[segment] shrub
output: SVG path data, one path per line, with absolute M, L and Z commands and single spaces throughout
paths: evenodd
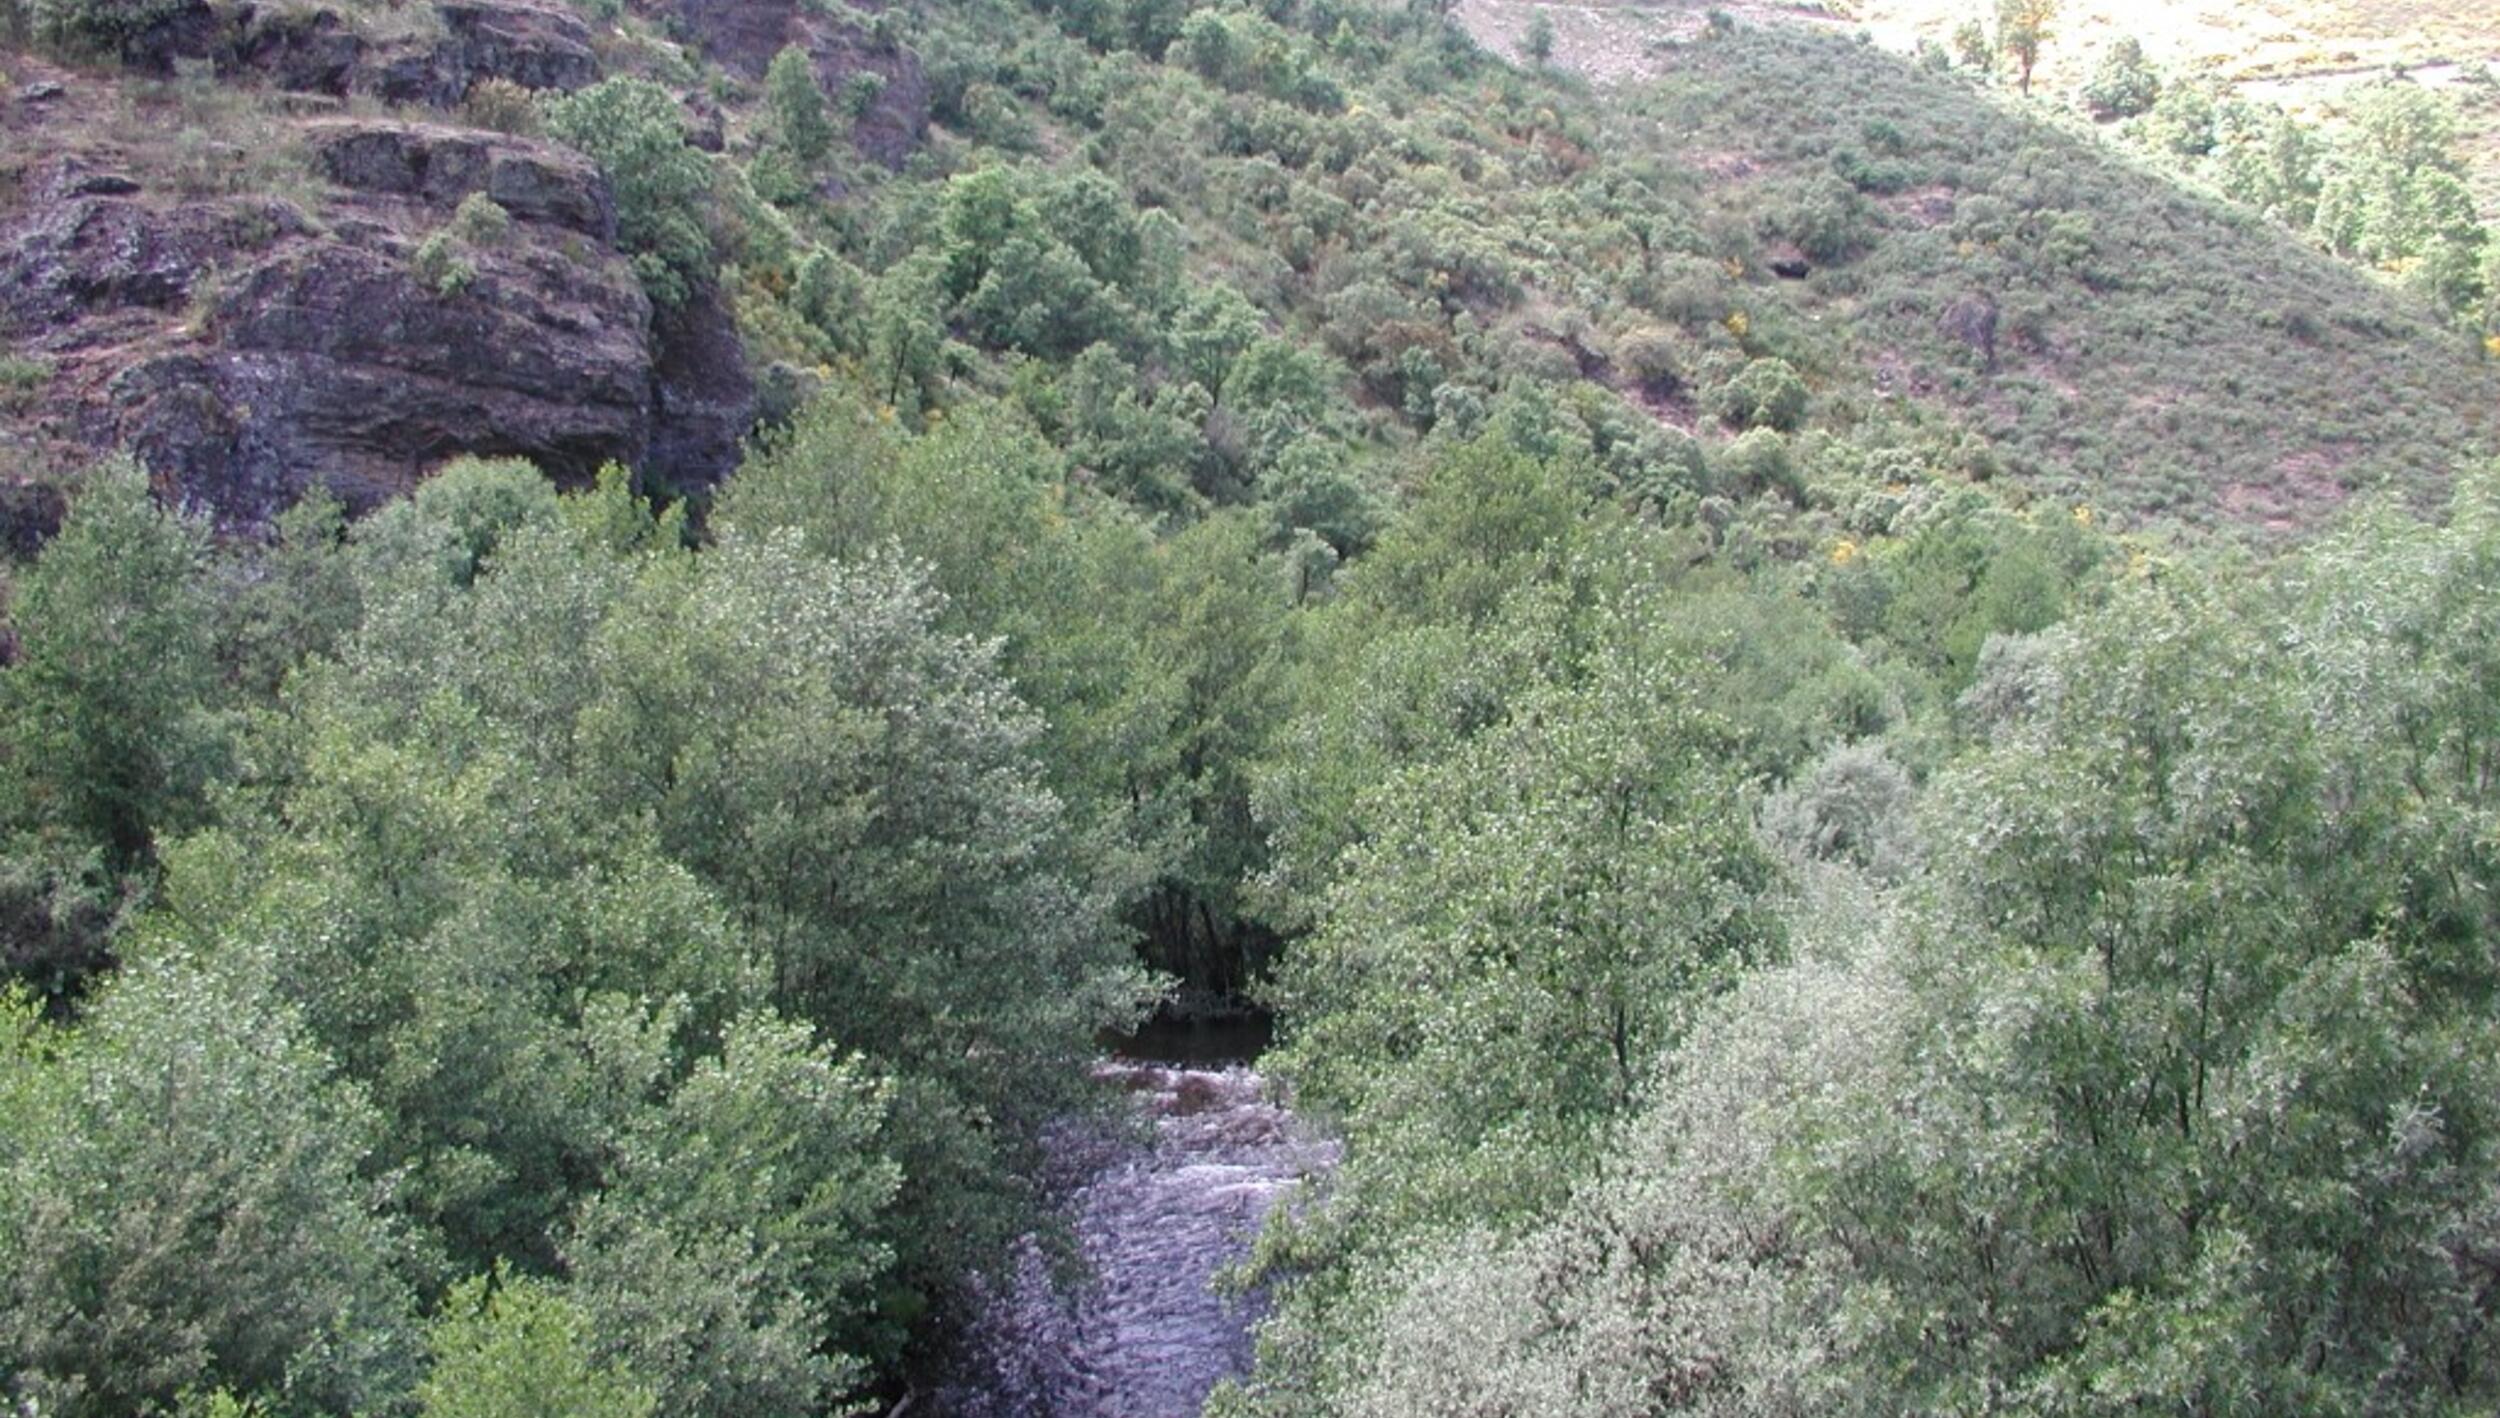
M 31 404 L 34 396 L 50 379 L 54 371 L 53 363 L 42 358 L 0 354 L 0 409 L 19 411 Z
M 1825 754 L 1782 790 L 1765 799 L 1761 817 L 1764 836 L 1793 859 L 1803 861 L 1847 861 L 1885 880 L 1899 877 L 1908 867 L 1916 843 L 1911 818 L 1913 788 L 1909 776 L 1878 741 L 1860 741 L 1839 746 Z
M 1786 360 L 1772 357 L 1752 360 L 1717 390 L 1714 399 L 1714 412 L 1731 427 L 1793 430 L 1804 418 L 1809 394 L 1801 378 Z
M 1775 491 L 1792 497 L 1802 491 L 1786 439 L 1768 427 L 1749 430 L 1721 449 L 1714 460 L 1717 484 L 1740 497 L 1751 497 Z
M 975 83 L 966 90 L 962 101 L 963 121 L 971 136 L 992 146 L 1013 151 L 1028 151 L 1037 146 L 1039 139 L 1034 123 L 1023 105 L 1009 92 L 995 84 Z
M 1624 331 L 1613 341 L 1612 361 L 1624 373 L 1646 388 L 1672 389 L 1684 383 L 1684 363 L 1682 342 L 1675 332 L 1653 323 L 1642 323 Z
M 2137 116 L 2151 110 L 2162 91 L 2159 76 L 2145 58 L 2140 42 L 2131 36 L 2119 39 L 2105 54 L 2081 92 L 2087 107 L 2095 118 L 2104 120 Z
M 1768 234 L 1789 241 L 1815 262 L 1838 262 L 1856 253 L 1866 243 L 1868 227 L 1865 201 L 1853 183 L 1860 182 L 1878 190 L 1902 185 L 1893 175 L 1894 164 L 1874 165 L 1852 153 L 1845 153 L 1835 162 L 1847 168 L 1847 176 L 1818 177 L 1784 185 L 1762 222 Z
M 417 248 L 411 259 L 411 267 L 416 276 L 440 296 L 447 299 L 459 296 L 474 284 L 478 273 L 473 263 L 457 249 L 449 230 L 432 233 Z
M 487 77 L 471 85 L 462 103 L 462 119 L 473 127 L 519 136 L 534 137 L 544 132 L 544 121 L 534 94 L 519 84 L 500 77 Z
M 1178 38 L 1181 62 L 1202 76 L 1222 83 L 1237 62 L 1235 40 L 1232 28 L 1223 15 L 1211 10 L 1201 10 L 1191 14 L 1181 28 Z
M 888 83 L 886 75 L 868 70 L 862 70 L 845 77 L 839 97 L 839 108 L 854 120 L 864 115 L 877 103 Z
M 477 282 L 477 264 L 466 257 L 470 250 L 491 250 L 512 230 L 512 214 L 484 193 L 470 193 L 436 234 L 424 239 L 407 261 L 417 278 L 448 300 Z
M 458 205 L 447 229 L 460 240 L 476 247 L 491 247 L 499 244 L 509 231 L 511 219 L 507 210 L 481 190 L 471 194 Z
M 119 53 L 135 38 L 184 9 L 183 0 L 31 0 L 29 11 L 35 38 L 57 50 L 73 53 Z

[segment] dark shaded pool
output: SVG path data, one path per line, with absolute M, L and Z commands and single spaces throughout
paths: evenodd
M 1274 1019 L 1265 1012 L 1248 1012 L 1179 1020 L 1157 1014 L 1132 1033 L 1106 1031 L 1099 1039 L 1105 1049 L 1116 1057 L 1147 1062 L 1194 1064 L 1246 1064 L 1255 1062 L 1273 1041 Z

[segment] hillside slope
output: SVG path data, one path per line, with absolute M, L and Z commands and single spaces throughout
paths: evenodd
M 2405 72 L 2437 85 L 2462 87 L 2500 60 L 2500 12 L 2471 0 L 2243 0 L 2227 5 L 2148 7 L 2103 0 L 2078 0 L 2060 7 L 2041 65 L 2041 82 L 2056 92 L 2081 86 L 2106 50 L 2123 37 L 2135 38 L 2154 62 L 2180 72 L 2208 73 L 2237 92 L 2278 102 L 2313 116 L 2336 115 L 2354 85 Z M 1847 23 L 1864 26 L 1888 47 L 1907 53 L 1921 40 L 1942 44 L 1981 8 L 1948 0 L 1858 0 L 1845 7 Z M 2463 87 L 2469 101 L 2466 137 L 2486 218 L 2500 214 L 2500 98 Z
M 522 453 L 573 479 L 614 458 L 691 489 L 718 478 L 757 411 L 745 366 L 758 370 L 768 417 L 829 379 L 895 400 L 868 366 L 903 359 L 918 408 L 1008 391 L 1073 459 L 1157 507 L 1252 498 L 1288 444 L 1303 440 L 1375 487 L 1437 422 L 1525 389 L 1556 393 L 1626 489 L 1753 492 L 1751 476 L 1682 478 L 1683 433 L 1707 455 L 1756 418 L 1730 383 L 1763 359 L 1801 371 L 1810 400 L 1780 426 L 1897 452 L 1919 476 L 1990 477 L 2130 523 L 2303 527 L 2354 490 L 2391 482 L 2427 494 L 2486 442 L 2494 383 L 2472 350 L 2384 290 L 1972 87 L 1845 40 L 1742 22 L 1723 32 L 1686 14 L 1636 57 L 1658 81 L 1593 96 L 1363 8 L 1106 34 L 1000 3 L 827 19 L 791 1 L 575 15 L 463 2 L 416 23 L 351 6 L 299 23 L 193 6 L 135 43 L 128 68 L 14 59 L 1 301 L 21 351 L 1 413 L 25 479 L 57 481 L 86 451 L 128 443 L 189 499 L 249 526 L 312 480 L 369 502 L 457 452 Z M 641 301 L 604 191 L 531 120 L 470 101 L 481 85 L 577 91 L 601 76 L 651 78 L 683 102 L 683 140 L 717 152 L 698 211 L 708 248 L 689 305 Z M 1085 261 L 1077 285 L 1037 267 L 1025 314 L 975 307 L 990 261 L 958 212 L 983 168 L 1039 204 L 1115 228 L 1122 255 L 1054 230 L 1033 254 Z M 1233 408 L 1228 368 L 1167 344 L 1173 319 L 1274 333 L 1318 398 Z M 764 71 L 791 45 L 854 142 L 792 168 Z M 1137 413 L 1068 418 L 1079 355 L 1086 390 L 1130 389 Z M 452 209 L 482 191 L 510 209 L 490 239 L 461 236 Z M 1798 484 L 1865 481 L 1805 444 Z M 895 348 L 903 318 L 940 321 L 923 347 Z M 1242 446 L 1242 424 L 1273 415 L 1263 447 Z
M 2357 489 L 2392 483 L 2425 494 L 2441 485 L 2459 450 L 2485 447 L 2500 403 L 2470 339 L 2440 327 L 2425 311 L 2245 213 L 2177 188 L 2095 142 L 2016 110 L 1958 78 L 1921 71 L 1837 38 L 1767 28 L 1663 51 L 1658 84 L 1624 103 L 1668 152 L 1731 175 L 1708 190 L 1711 203 L 1845 254 L 1804 283 L 1804 316 L 1848 332 L 1838 343 L 1875 397 L 1941 406 L 2000 446 L 2018 477 L 2058 498 L 2213 522 L 2301 525 Z

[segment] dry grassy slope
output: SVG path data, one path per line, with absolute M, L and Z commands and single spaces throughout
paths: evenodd
M 2401 67 L 2428 84 L 2453 84 L 2461 67 L 2483 61 L 2500 70 L 2500 4 L 2492 0 L 2208 0 L 2184 5 L 2143 0 L 2064 0 L 2036 80 L 2051 93 L 2082 84 L 2106 47 L 2124 34 L 2138 37 L 2155 63 L 2172 70 L 2203 70 L 2314 119 L 2333 121 L 2345 92 Z M 1514 55 L 1533 12 L 1544 9 L 1556 24 L 1558 62 L 1602 82 L 1618 82 L 1651 72 L 1648 50 L 1659 39 L 1685 37 L 1699 28 L 1705 10 L 1719 8 L 1744 19 L 1769 19 L 1867 32 L 1887 48 L 1910 53 L 1923 40 L 1946 44 L 1957 25 L 1993 13 L 1991 0 L 1739 0 L 1713 5 L 1703 0 L 1589 0 L 1546 5 L 1534 0 L 1461 0 L 1461 16 L 1489 47 Z M 2500 218 L 2500 101 L 2468 105 L 2463 139 L 2487 216 Z
M 2080 84 L 2105 47 L 2121 35 L 2134 34 L 2157 63 L 2169 68 L 2208 68 L 2227 81 L 2314 118 L 2333 120 L 2346 90 L 2404 67 L 2429 83 L 2451 82 L 2459 66 L 2484 61 L 2500 68 L 2500 4 L 2489 0 L 2209 0 L 2188 4 L 2152 3 L 2148 0 L 2064 0 L 2052 42 L 2043 58 L 2041 81 L 2056 89 Z M 1887 45 L 1908 48 L 1924 37 L 1943 42 L 1954 27 L 1986 8 L 1976 0 L 1835 0 Z M 2487 215 L 2500 216 L 2500 103 L 2468 108 L 2465 138 Z
M 2500 399 L 2490 367 L 2416 303 L 2249 216 L 2185 189 L 2067 123 L 1954 75 L 1939 76 L 1820 25 L 1762 23 L 1763 9 L 1724 40 L 1682 38 L 1695 6 L 1613 15 L 1583 6 L 1557 32 L 1557 61 L 1625 79 L 1607 100 L 1613 145 L 1654 146 L 1693 178 L 1696 204 L 1734 231 L 1771 232 L 1805 192 L 1828 191 L 1846 169 L 1865 187 L 1854 253 L 1786 287 L 1787 305 L 1814 328 L 1772 340 L 1811 362 L 1807 375 L 1826 411 L 1916 407 L 1988 436 L 2022 487 L 2162 521 L 2298 532 L 2362 489 L 2399 486 L 2429 506 L 2459 466 L 2488 455 Z M 1998 337 L 1982 356 L 1956 330 L 1981 311 Z M 1472 0 L 1470 22 L 1526 21 L 1496 0 Z M 1497 49 L 1506 35 L 1478 30 Z
M 2043 76 L 2053 84 L 2078 82 L 2102 47 L 2121 34 L 2134 34 L 2158 63 L 2213 66 L 2227 78 L 2283 77 L 2320 71 L 2477 58 L 2500 54 L 2500 11 L 2483 0 L 2210 0 L 2186 4 L 2148 3 L 2144 0 L 2065 0 L 2054 27 L 2055 39 L 2043 60 Z M 1847 16 L 1889 44 L 1908 45 L 1923 37 L 1943 42 L 1956 26 L 1993 8 L 1977 0 L 1844 0 Z

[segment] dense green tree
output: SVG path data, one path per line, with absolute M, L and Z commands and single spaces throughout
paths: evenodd
M 795 159 L 810 164 L 822 161 L 830 151 L 836 135 L 822 91 L 816 79 L 812 58 L 802 46 L 788 45 L 776 54 L 765 75 L 765 95 L 777 140 Z
M 1796 1241 L 1804 1202 L 1787 1207 L 1779 1179 L 1796 1140 L 1779 1129 L 1792 1118 L 1810 1120 L 1824 1146 L 1847 1147 L 1853 1091 L 1889 1083 L 1887 1052 L 1899 1038 L 1905 995 L 1889 972 L 1883 902 L 1846 880 L 1820 876 L 1797 921 L 1797 959 L 1747 976 L 1723 1001 L 1703 1008 L 1656 1080 L 1653 1096 L 1617 1136 L 1604 1174 L 1551 1223 L 1529 1228 L 1467 1227 L 1422 1242 L 1397 1273 L 1361 1298 L 1371 1314 L 1370 1344 L 1311 1388 L 1268 1378 L 1255 1411 L 1337 1411 L 1367 1418 L 1488 1411 L 1602 1415 L 1671 1412 L 1712 1414 L 1880 1411 L 1881 1398 L 1858 1408 L 1849 1332 L 1826 1302 L 1833 1258 Z M 1299 1327 L 1269 1338 L 1328 1344 L 1330 1330 Z M 1850 944 L 1846 958 L 1831 957 L 1835 934 Z
M 2326 161 L 2314 210 L 2314 229 L 2332 250 L 2391 269 L 2435 307 L 2479 325 L 2477 305 L 2485 290 L 2479 266 L 2490 237 L 2480 221 L 2455 148 L 2456 116 L 2451 99 L 2415 84 L 2393 82 L 2370 87 L 2356 102 L 2350 127 Z
M 1192 476 L 1208 453 L 1200 430 L 1206 414 L 1205 394 L 1194 386 L 1165 386 L 1148 399 L 1140 397 L 1137 372 L 1108 344 L 1094 344 L 1072 362 L 1061 383 L 1069 462 L 1100 487 L 1153 513 L 1178 513 L 1194 509 L 1202 500 Z
M 521 1274 L 500 1270 L 452 1286 L 427 1334 L 434 1364 L 418 1392 L 423 1418 L 649 1418 L 656 1408 L 656 1394 L 629 1372 L 599 1363 L 592 1349 L 587 1321 L 578 1306 L 556 1288 Z
M 1573 629 L 1582 611 L 1581 553 L 1590 537 L 1585 467 L 1564 459 L 1538 459 L 1493 432 L 1474 442 L 1441 451 L 1394 524 L 1342 579 L 1337 596 L 1309 618 L 1295 675 L 1293 712 L 1254 774 L 1254 809 L 1269 840 L 1270 859 L 1253 892 L 1263 918 L 1282 930 L 1308 929 L 1347 848 L 1372 833 L 1368 796 L 1384 778 L 1440 757 L 1501 720 L 1513 700 L 1569 663 L 1582 642 Z
M 1355 1351 L 1328 1392 L 1349 1412 L 1564 1411 L 1935 1411 L 1999 1405 L 2046 1413 L 2476 1410 L 2494 1384 L 2481 1259 L 2500 1220 L 2490 1195 L 2492 1008 L 2484 756 L 2495 633 L 2476 584 L 2495 553 L 2489 492 L 2474 490 L 2436 530 L 2373 515 L 2258 592 L 2192 576 L 2130 591 L 2029 659 L 2030 698 L 1991 746 L 1942 776 L 1921 819 L 1937 870 L 1904 913 L 1858 887 L 1819 892 L 1801 917 L 1797 963 L 1755 976 L 1687 1037 L 1607 1176 L 1550 1225 L 1522 1233 L 1461 1235 L 1367 1301 L 1379 1348 Z
M 191 821 L 200 787 L 213 768 L 220 738 L 209 712 L 217 677 L 203 531 L 154 503 L 145 474 L 133 462 L 113 461 L 93 469 L 61 532 L 16 583 L 12 608 L 18 627 L 18 661 L 0 675 L 0 719 L 7 723 L 7 807 L 19 829 L 60 836 L 75 848 L 98 852 L 109 872 L 126 873 L 149 862 L 160 836 Z
M 2482 298 L 2480 307 L 2481 327 L 2485 332 L 2486 350 L 2495 355 L 2500 353 L 2500 322 L 2500 238 L 2485 242 L 2481 271 Z
M 1959 694 L 1971 684 L 1990 636 L 2034 632 L 2054 623 L 2106 554 L 2106 548 L 2069 517 L 2019 520 L 1976 498 L 1931 507 L 1915 524 L 1900 527 L 1898 539 L 1852 571 L 1833 592 L 1844 624 L 1866 636 L 1878 636 L 1935 682 L 1947 696 Z
M 877 1150 L 886 1092 L 855 1064 L 837 1061 L 800 1025 L 749 1015 L 728 1027 L 718 1056 L 700 1063 L 662 1107 L 648 1112 L 625 1133 L 611 1184 L 588 1200 L 566 1253 L 577 1298 L 602 1351 L 652 1379 L 666 1411 L 715 1418 L 754 1414 L 806 1418 L 852 1390 L 866 1375 L 864 1356 L 827 1345 L 828 1335 L 857 1314 L 890 1258 L 871 1237 L 900 1177 Z
M 359 526 L 346 545 L 362 621 L 326 658 L 293 675 L 287 713 L 263 721 L 230 820 L 171 853 L 166 936 L 205 956 L 258 940 L 295 1015 L 382 1110 L 370 1148 L 402 1178 L 393 1203 L 473 1274 L 497 1262 L 572 1272 L 605 1354 L 627 1354 L 673 1407 L 811 1413 L 896 1357 L 914 1312 L 1027 1219 L 1020 1177 L 1041 1122 L 1078 1105 L 1094 1029 L 1131 1018 L 1145 990 L 1111 926 L 1118 868 L 1088 878 L 1029 753 L 1039 726 L 996 675 L 994 647 L 940 630 L 943 603 L 874 539 L 846 564 L 732 518 L 700 555 L 614 477 L 560 500 L 526 464 L 472 464 Z M 702 1355 L 745 1353 L 727 1372 Z
M 1292 657 L 1291 582 L 1281 561 L 1266 552 L 1258 518 L 1234 512 L 1197 523 L 1159 548 L 1152 602 L 1159 609 L 1146 626 L 1145 662 L 1162 668 L 1170 696 L 1165 740 L 1170 792 L 1186 823 L 1184 848 L 1144 902 L 1143 917 L 1154 962 L 1196 985 L 1223 993 L 1240 992 L 1267 947 L 1245 924 L 1240 884 L 1265 867 L 1268 846 L 1251 813 L 1251 766 L 1263 757 L 1286 708 L 1284 672 Z
M 1528 693 L 1503 724 L 1380 785 L 1367 838 L 1351 848 L 1321 907 L 1317 930 L 1287 958 L 1277 989 L 1290 1029 L 1275 1066 L 1304 1104 L 1340 1122 L 1350 1138 L 1346 1188 L 1361 1201 L 1388 1207 L 1379 1240 L 1426 1220 L 1500 1215 L 1557 1200 L 1551 1186 L 1608 1119 L 1628 1108 L 1686 1004 L 1778 948 L 1757 899 L 1771 872 L 1733 811 L 1738 785 L 1720 766 L 1727 731 L 1693 699 L 1696 678 L 1674 659 L 1647 654 L 1633 625 L 1613 626 L 1626 643 L 1599 648 L 1586 682 Z
M 361 612 L 352 564 L 339 553 L 346 537 L 347 521 L 344 505 L 325 489 L 316 488 L 278 517 L 275 540 L 266 547 L 240 548 L 219 566 L 216 631 L 227 678 L 249 700 L 273 698 L 288 673 L 301 659 L 330 652 L 352 631 Z
M 904 1201 L 921 1215 L 904 1237 L 921 1281 L 931 1282 L 1015 1221 L 1021 1155 L 1042 1123 L 1076 1097 L 1095 1029 L 1129 1017 L 1144 988 L 1106 923 L 1108 904 L 1067 861 L 1063 806 L 1040 780 L 1029 755 L 1040 725 L 996 674 L 997 647 L 939 631 L 942 601 L 911 568 L 885 556 L 837 567 L 808 555 L 798 535 L 729 531 L 670 593 L 628 600 L 587 640 L 605 690 L 580 723 L 594 819 L 652 818 L 660 847 L 721 895 L 741 933 L 762 951 L 777 1007 L 902 1074 L 895 1105 L 896 1155 L 918 1183 Z
M 1969 18 L 1955 26 L 1951 40 L 1953 58 L 1967 68 L 1986 71 L 1993 67 L 1994 56 L 1985 24 L 1977 18 Z
M 2492 1144 L 2489 498 L 2467 497 L 2436 529 L 2375 517 L 2287 559 L 2171 541 L 2149 521 L 2280 485 L 2434 476 L 2462 427 L 2417 318 L 2204 203 L 2168 199 L 1969 89 L 1833 41 L 1715 21 L 1669 87 L 1605 98 L 1486 57 L 1439 14 L 1334 1 L 984 0 L 806 24 L 879 69 L 917 56 L 937 128 L 899 171 L 826 167 L 840 126 L 796 47 L 752 85 L 604 0 L 630 78 L 546 103 L 616 184 L 624 245 L 664 300 L 719 280 L 764 387 L 762 433 L 736 479 L 663 511 L 618 467 L 569 496 L 524 463 L 460 459 L 357 521 L 315 499 L 269 545 L 205 542 L 126 477 L 8 587 L 0 939 L 46 996 L 11 999 L 0 1032 L 0 1406 L 50 1412 L 837 1412 L 920 1377 L 965 1278 L 1034 1226 L 1049 1126 L 1095 1107 L 1094 1038 L 1182 986 L 1290 1003 L 1277 1070 L 1348 1160 L 1275 1215 L 1258 1262 L 1278 1304 L 1234 1414 L 2488 1411 Z M 2500 282 L 2435 101 L 2368 93 L 2342 130 L 2145 71 L 2113 101 L 2196 179 L 2475 319 Z M 862 73 L 833 98 L 882 157 L 899 109 Z M 0 360 L 0 405 L 55 397 L 43 359 Z M 189 71 L 161 96 L 206 134 L 229 117 Z M 511 255 L 544 265 L 573 248 L 516 208 Z M 1753 278 L 1765 240 L 1814 258 L 1813 282 Z
M 1409 622 L 1484 622 L 1522 583 L 1554 578 L 1580 543 L 1593 480 L 1590 469 L 1572 457 L 1538 457 L 1497 431 L 1460 447 L 1443 449 L 1411 494 L 1397 526 L 1366 565 L 1358 596 L 1387 616 Z
M 1208 284 L 1193 287 L 1183 300 L 1169 336 L 1182 373 L 1212 393 L 1223 391 L 1234 360 L 1252 345 L 1264 331 L 1264 319 L 1256 307 L 1230 285 Z
M 636 269 L 654 300 L 664 305 L 680 304 L 713 276 L 715 257 L 704 217 L 714 179 L 710 159 L 688 143 L 682 108 L 668 90 L 646 79 L 620 76 L 550 101 L 545 107 L 550 133 L 593 158 L 607 175 L 615 195 L 618 243 L 634 257 Z
M 205 788 L 224 774 L 230 742 L 207 543 L 201 530 L 155 504 L 142 471 L 117 460 L 92 470 L 59 535 L 16 578 L 11 608 L 18 655 L 0 675 L 0 971 L 34 987 L 59 1009 L 110 959 L 119 918 L 148 892 L 161 842 L 201 820 Z
M 2216 97 L 2208 85 L 2190 81 L 2165 85 L 2144 120 L 2144 133 L 2157 149 L 2185 159 L 2201 156 L 2211 151 L 2216 141 Z
M 940 387 L 946 341 L 944 286 L 945 264 L 932 254 L 925 253 L 898 263 L 875 278 L 868 300 L 865 371 L 870 391 L 888 407 L 913 420 L 934 403 Z
M 2316 221 L 2319 191 L 2320 144 L 2312 130 L 2284 112 L 2264 113 L 2245 104 L 2225 107 L 2215 153 L 2217 183 L 2226 195 L 2245 203 L 2295 230 L 2306 230 Z
M 1095 279 L 1107 285 L 1124 287 L 1136 285 L 1144 258 L 1143 239 L 1135 210 L 1128 198 L 1111 180 L 1099 172 L 1083 170 L 1056 178 L 1044 186 L 1038 198 L 1038 216 L 1054 236 L 1078 254 Z
M 128 1414 L 170 1404 L 182 1390 L 218 1384 L 279 1395 L 315 1411 L 361 1411 L 396 1403 L 414 1377 L 409 1292 L 394 1269 L 408 1240 L 388 1212 L 389 1180 L 371 1172 L 383 1123 L 360 1089 L 342 1080 L 271 986 L 268 954 L 241 940 L 213 964 L 175 954 L 124 967 L 76 1030 L 48 1036 L 16 1025 L 7 1067 L 20 1077 L 4 1095 L 0 1236 L 12 1242 L 12 1260 L 0 1285 L 0 1364 L 15 1401 L 50 1414 Z
M 2351 114 L 2355 146 L 2371 159 L 2405 172 L 2454 167 L 2457 120 L 2454 100 L 2420 84 L 2394 80 L 2369 86 L 2358 96 Z
M 1322 440 L 1307 439 L 1288 446 L 1261 483 L 1262 500 L 1272 509 L 1279 531 L 1288 536 L 1300 529 L 1317 535 L 1340 560 L 1367 550 L 1390 518 L 1386 500 L 1338 450 Z

